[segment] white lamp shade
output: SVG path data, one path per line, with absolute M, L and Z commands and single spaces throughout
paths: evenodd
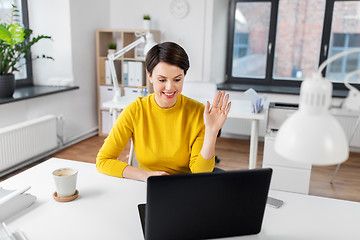
M 316 165 L 328 165 L 339 164 L 347 160 L 349 152 L 348 142 L 344 131 L 336 119 L 330 114 L 329 109 L 331 101 L 332 84 L 327 80 L 318 75 L 314 75 L 312 79 L 306 79 L 302 82 L 300 92 L 299 110 L 287 119 L 280 128 L 277 134 L 275 142 L 275 151 L 280 155 L 286 159 Z
M 339 164 L 347 160 L 349 152 L 348 142 L 343 130 L 339 123 L 332 115 L 327 112 L 315 115 L 310 115 L 303 111 L 299 110 L 287 119 L 283 124 L 277 134 L 275 144 L 275 149 L 277 153 L 286 159 L 316 165 L 328 165 Z

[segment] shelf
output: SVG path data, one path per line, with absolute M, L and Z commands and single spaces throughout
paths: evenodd
M 135 58 L 123 58 L 124 61 L 135 61 L 144 62 L 145 59 Z
M 109 110 L 102 107 L 102 102 L 106 101 L 113 96 L 113 85 L 108 73 L 107 74 L 105 63 L 107 59 L 108 49 L 109 43 L 113 42 L 117 43 L 117 51 L 130 44 L 138 38 L 135 34 L 137 32 L 150 32 L 145 30 L 140 29 L 98 29 L 96 32 L 96 53 L 97 75 L 97 106 L 99 129 L 99 135 L 106 137 L 107 133 L 103 132 L 102 111 Z M 122 56 L 114 61 L 117 79 L 123 95 L 126 94 L 124 88 L 135 89 L 127 92 L 133 94 L 132 92 L 139 88 L 147 88 L 149 93 L 153 92 L 152 86 L 146 74 L 145 68 L 145 64 L 142 64 L 143 78 L 142 86 L 124 85 L 123 82 L 123 75 L 128 69 L 124 68 L 124 61 L 140 62 L 144 63 L 146 59 L 137 57 L 141 52 L 141 43 L 137 48 L 133 48 Z M 160 31 L 154 30 L 149 31 L 152 33 L 156 42 L 160 42 Z
M 123 85 L 123 87 L 132 88 L 142 88 L 140 89 L 144 88 L 147 88 L 147 86 L 137 86 L 127 85 Z

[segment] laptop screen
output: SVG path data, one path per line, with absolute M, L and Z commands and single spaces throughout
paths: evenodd
M 204 239 L 237 236 L 260 233 L 266 204 L 269 187 L 271 178 L 272 170 L 268 168 L 266 169 L 259 169 L 230 171 L 215 173 L 182 174 L 176 175 L 149 177 L 147 184 L 147 202 L 145 210 L 145 220 L 143 223 L 145 230 L 145 239 L 149 240 L 154 239 Z M 144 207 L 140 206 L 139 209 L 143 208 L 144 215 Z

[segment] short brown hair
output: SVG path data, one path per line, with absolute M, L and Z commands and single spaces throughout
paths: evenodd
M 173 42 L 165 42 L 158 44 L 151 48 L 148 52 L 146 56 L 145 63 L 146 69 L 151 76 L 154 68 L 158 63 L 163 62 L 176 66 L 183 69 L 185 75 L 190 66 L 189 60 L 187 54 L 183 48 L 177 44 Z

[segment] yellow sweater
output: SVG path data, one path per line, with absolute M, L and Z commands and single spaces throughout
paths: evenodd
M 204 139 L 205 129 L 203 118 L 204 105 L 190 98 L 179 95 L 176 103 L 172 108 L 166 109 L 159 107 L 155 101 L 154 93 L 149 96 L 142 98 L 138 98 L 130 104 L 122 111 L 110 133 L 99 152 L 97 158 L 96 166 L 98 171 L 105 174 L 118 177 L 122 177 L 123 170 L 128 165 L 116 159 L 126 146 L 131 136 L 133 136 L 134 147 L 136 156 L 139 163 L 139 168 L 152 171 L 165 171 L 170 174 L 183 173 L 209 172 L 213 170 L 215 162 L 214 157 L 209 160 L 202 157 L 200 153 Z

